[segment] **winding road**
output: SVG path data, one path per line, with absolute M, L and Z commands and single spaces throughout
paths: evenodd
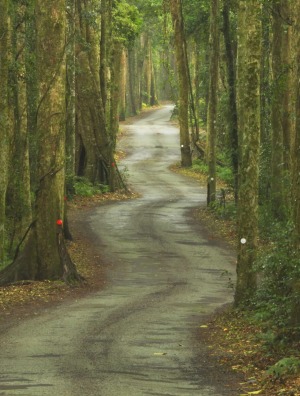
M 233 257 L 230 252 L 209 238 L 193 219 L 192 210 L 206 201 L 205 191 L 198 183 L 171 172 L 167 167 L 180 159 L 178 128 L 169 122 L 172 106 L 164 106 L 128 126 L 128 133 L 121 143 L 128 155 L 121 165 L 126 171 L 133 189 L 142 195 L 139 199 L 113 203 L 96 208 L 87 219 L 105 261 L 112 263 L 107 270 L 108 286 L 103 290 L 73 302 L 60 305 L 36 317 L 26 319 L 1 336 L 0 360 L 1 364 L 0 395 L 117 396 L 145 396 L 149 395 L 188 396 L 213 396 L 232 395 L 221 380 L 214 378 L 213 369 L 202 359 L 196 334 L 199 327 L 215 309 L 232 300 L 232 291 L 228 286 L 228 275 L 224 276 L 224 271 L 234 272 Z

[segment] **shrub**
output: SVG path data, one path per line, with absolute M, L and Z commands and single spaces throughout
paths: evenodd
M 300 373 L 300 359 L 296 357 L 287 357 L 280 360 L 275 364 L 272 366 L 267 370 L 267 374 L 275 378 L 276 379 L 281 379 L 286 376 Z
M 266 320 L 279 327 L 289 326 L 293 321 L 293 314 L 299 300 L 300 292 L 298 284 L 300 277 L 300 270 L 298 253 L 291 244 L 290 239 L 290 234 L 287 227 L 277 231 L 276 240 L 273 233 L 273 241 L 267 251 L 261 255 L 257 261 L 255 268 L 259 275 L 259 284 L 254 303 L 260 316 Z
M 109 186 L 101 184 L 94 184 L 87 180 L 86 178 L 82 177 L 75 177 L 72 181 L 67 183 L 67 188 L 68 196 L 78 195 L 81 196 L 91 197 L 95 195 L 105 193 L 109 191 Z

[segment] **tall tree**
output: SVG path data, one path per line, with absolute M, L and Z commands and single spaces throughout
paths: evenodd
M 293 4 L 294 10 L 294 16 L 295 20 L 294 31 L 294 40 L 295 62 L 296 71 L 295 75 L 295 79 L 296 101 L 294 110 L 295 118 L 295 132 L 293 148 L 293 161 L 292 165 L 293 175 L 293 184 L 292 188 L 293 194 L 293 218 L 295 226 L 294 230 L 295 244 L 299 253 L 300 251 L 300 46 L 300 31 L 299 27 L 300 21 L 300 1 L 298 0 Z
M 67 10 L 67 19 L 66 42 L 66 176 L 72 178 L 75 174 L 75 146 L 76 124 L 76 105 L 75 100 L 76 94 L 75 71 L 76 67 L 75 46 L 76 25 L 75 22 L 76 18 L 75 13 L 76 10 L 75 5 L 75 0 L 66 0 Z
M 24 32 L 24 23 L 26 15 L 24 7 L 18 2 L 10 5 L 9 13 L 12 27 L 11 32 L 9 79 L 9 99 L 11 110 L 12 137 L 11 154 L 11 160 L 9 164 L 9 176 L 7 194 L 7 217 L 11 219 L 7 226 L 10 241 L 8 248 L 9 256 L 13 255 L 14 250 L 21 240 L 27 228 L 31 221 L 31 205 L 30 182 L 27 119 L 26 87 L 22 74 L 25 67 L 25 57 L 24 48 L 26 42 Z
M 293 242 L 296 255 L 299 261 L 300 251 L 300 0 L 296 0 L 291 7 L 294 26 L 293 25 L 294 46 L 293 51 L 295 54 L 295 83 L 296 99 L 294 104 L 295 124 L 295 131 L 293 144 L 292 157 L 292 210 L 294 229 L 294 238 Z M 299 327 L 300 323 L 299 282 L 299 272 L 297 272 L 297 276 L 293 280 L 294 286 L 293 284 L 294 303 L 292 308 L 291 319 L 292 324 Z
M 37 0 L 35 11 L 37 22 L 37 65 L 38 87 L 39 91 L 37 113 L 38 149 L 38 162 L 39 166 L 37 178 L 38 184 L 35 201 L 34 220 L 28 228 L 28 237 L 24 239 L 25 243 L 24 249 L 19 253 L 12 264 L 5 268 L 0 277 L 0 282 L 4 283 L 20 279 L 56 279 L 64 277 L 70 281 L 79 278 L 75 268 L 65 248 L 62 230 L 63 226 L 62 221 L 64 215 L 65 163 L 65 122 L 66 118 L 65 107 L 65 35 L 66 31 L 65 0 L 45 2 L 41 0 Z
M 208 171 L 207 194 L 207 201 L 208 205 L 216 200 L 216 158 L 217 116 L 218 86 L 219 52 L 219 0 L 211 0 L 210 23 L 210 60 L 209 83 L 209 97 L 208 104 L 207 127 L 207 157 Z
M 235 299 L 237 305 L 244 303 L 255 292 L 256 284 L 256 276 L 253 269 L 253 265 L 256 257 L 258 234 L 258 174 L 260 139 L 260 72 L 261 50 L 261 0 L 240 0 L 238 15 L 238 49 L 237 82 L 238 113 L 240 152 L 240 175 L 238 209 L 238 239 L 237 281 Z
M 38 169 L 37 160 L 37 120 L 36 113 L 38 97 L 37 69 L 36 64 L 36 33 L 35 10 L 35 0 L 29 0 L 27 3 L 25 21 L 25 61 L 26 83 L 26 97 L 27 107 L 26 111 L 27 117 L 27 135 L 29 142 L 30 175 L 31 190 L 36 192 L 37 186 L 37 167 Z
M 0 174 L 0 259 L 2 263 L 4 262 L 5 252 L 5 223 L 7 179 L 8 173 L 8 160 L 9 138 L 8 100 L 8 49 L 9 31 L 8 8 L 8 0 L 1 0 L 0 3 L 0 84 L 1 88 L 0 103 L 0 131 L 1 135 L 0 158 L 2 168 Z
M 101 85 L 102 71 L 100 74 L 100 40 L 99 23 L 100 15 L 96 12 L 94 3 L 78 0 L 76 3 L 77 8 L 78 28 L 78 33 L 81 37 L 77 47 L 76 102 L 76 113 L 77 121 L 76 125 L 77 145 L 76 174 L 86 177 L 90 182 L 95 183 L 109 184 L 110 178 L 110 170 L 112 147 L 110 143 L 107 129 L 106 108 L 106 98 L 102 94 L 103 83 Z
M 227 71 L 227 81 L 229 93 L 229 107 L 228 122 L 231 160 L 234 178 L 234 191 L 235 201 L 237 204 L 238 192 L 238 168 L 239 164 L 238 153 L 238 125 L 237 114 L 236 91 L 236 72 L 235 67 L 236 61 L 234 53 L 234 49 L 231 24 L 230 19 L 230 12 L 232 9 L 232 0 L 223 1 L 223 8 L 222 12 L 223 18 L 223 33 L 224 37 Z
M 274 0 L 272 9 L 273 11 L 273 18 L 272 31 L 273 35 L 272 48 L 272 81 L 273 85 L 271 114 L 272 130 L 272 150 L 271 173 L 271 190 L 272 208 L 275 218 L 279 219 L 283 219 L 284 213 L 283 178 L 283 172 L 284 168 L 283 163 L 283 113 L 284 105 L 283 105 L 285 86 L 286 74 L 283 47 L 284 43 L 285 29 L 284 22 L 282 18 L 283 9 L 286 5 L 286 1 L 280 0 Z
M 174 28 L 174 41 L 176 57 L 176 63 L 178 76 L 179 94 L 179 113 L 180 135 L 181 157 L 181 163 L 183 167 L 187 167 L 191 166 L 192 162 L 190 146 L 189 125 L 189 116 L 188 112 L 189 106 L 189 79 L 187 66 L 184 34 L 185 36 L 181 0 L 169 0 L 169 4 Z

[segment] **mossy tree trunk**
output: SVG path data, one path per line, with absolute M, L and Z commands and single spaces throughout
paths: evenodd
M 8 0 L 0 0 L 0 84 L 1 88 L 0 103 L 0 131 L 1 135 L 0 156 L 1 165 L 0 180 L 0 262 L 4 263 L 5 253 L 5 239 L 6 197 L 8 170 L 9 131 L 8 104 L 8 48 L 9 32 L 8 9 Z
M 297 258 L 300 254 L 300 1 L 298 0 L 293 3 L 292 8 L 293 31 L 293 52 L 295 63 L 295 85 L 296 98 L 295 102 L 292 102 L 293 108 L 293 114 L 295 114 L 295 127 L 292 154 L 292 211 L 294 228 L 293 237 L 293 242 Z M 299 328 L 300 324 L 300 306 L 299 297 L 300 291 L 299 278 L 294 280 L 293 290 L 294 296 L 294 303 L 292 308 L 291 319 L 292 325 Z
M 231 163 L 233 171 L 234 181 L 234 193 L 235 201 L 237 204 L 238 194 L 238 170 L 239 166 L 238 153 L 238 125 L 237 114 L 236 91 L 236 73 L 235 66 L 236 62 L 232 39 L 232 31 L 230 19 L 230 12 L 232 9 L 232 2 L 229 0 L 223 2 L 223 8 L 222 12 L 223 18 L 223 31 L 225 48 L 227 69 L 227 79 L 229 94 L 229 108 L 228 121 L 229 135 L 231 150 Z
M 127 105 L 129 114 L 134 116 L 138 114 L 141 109 L 141 85 L 140 77 L 139 56 L 138 52 L 139 48 L 137 41 L 139 40 L 135 40 L 135 43 L 131 45 L 128 49 L 128 100 Z
M 244 304 L 255 291 L 256 287 L 256 275 L 253 268 L 257 252 L 258 228 L 258 179 L 260 139 L 260 72 L 261 50 L 261 2 L 257 0 L 242 0 L 239 5 L 238 16 L 238 61 L 237 80 L 238 116 L 240 151 L 240 169 L 238 211 L 238 245 L 237 278 L 235 301 L 236 305 Z
M 67 10 L 66 50 L 66 176 L 70 178 L 74 177 L 75 173 L 75 155 L 76 113 L 75 100 L 76 96 L 75 73 L 76 66 L 75 49 L 75 37 L 76 33 L 75 24 L 75 0 L 66 0 Z
M 95 20 L 91 24 L 88 18 L 89 15 L 95 15 L 92 3 L 81 1 L 77 1 L 78 30 L 81 35 L 80 44 L 77 49 L 77 60 L 76 89 L 77 93 L 76 98 L 76 103 L 77 123 L 76 127 L 77 143 L 77 157 L 76 166 L 78 175 L 84 176 L 93 183 L 109 184 L 112 191 L 115 186 L 111 184 L 113 180 L 110 174 L 114 171 L 111 165 L 113 156 L 113 146 L 108 132 L 107 123 L 109 119 L 107 112 L 107 96 L 106 87 L 107 81 L 102 81 L 107 75 L 106 69 L 107 65 L 107 60 L 100 61 L 101 57 L 106 56 L 107 48 L 106 40 L 103 39 L 100 46 L 100 32 L 96 27 L 99 22 L 99 17 L 95 16 Z M 100 47 L 101 47 L 105 54 L 100 54 Z
M 7 194 L 7 211 L 6 215 L 9 220 L 7 226 L 9 233 L 9 245 L 8 254 L 12 258 L 16 248 L 22 239 L 28 226 L 31 222 L 31 202 L 28 141 L 27 126 L 27 115 L 26 88 L 24 79 L 20 77 L 25 65 L 25 54 L 24 50 L 25 45 L 24 24 L 26 14 L 24 8 L 16 5 L 11 4 L 9 12 L 11 21 L 11 55 L 9 77 L 9 94 L 12 122 L 13 127 L 12 134 L 11 157 L 9 164 L 9 174 Z
M 283 9 L 286 5 L 286 2 L 281 0 L 274 0 L 272 10 L 273 8 L 272 31 L 273 35 L 272 46 L 272 87 L 273 85 L 272 96 L 271 121 L 272 127 L 272 146 L 271 169 L 271 202 L 273 215 L 276 219 L 283 220 L 286 204 L 284 197 L 283 172 L 284 168 L 283 159 L 284 155 L 283 148 L 283 115 L 284 105 L 283 101 L 285 97 L 284 92 L 286 89 L 286 81 L 287 71 L 284 65 L 285 61 L 283 58 L 283 49 L 285 30 L 284 22 L 282 18 Z
M 183 167 L 188 167 L 192 165 L 192 160 L 190 147 L 189 124 L 189 80 L 186 59 L 186 55 L 184 35 L 184 26 L 182 10 L 182 5 L 180 0 L 169 0 L 169 4 L 174 28 L 174 41 L 176 57 L 176 63 L 178 76 L 179 94 L 179 115 L 180 135 L 181 157 L 181 163 Z
M 121 121 L 125 121 L 127 113 L 126 108 L 126 101 L 127 103 L 126 95 L 127 85 L 126 87 L 127 77 L 127 52 L 124 48 L 122 51 L 121 62 L 121 66 L 120 94 L 119 115 L 119 120 Z
M 207 204 L 209 205 L 216 201 L 216 150 L 217 128 L 217 113 L 218 91 L 218 81 L 219 75 L 218 71 L 219 65 L 219 0 L 211 0 L 210 21 L 210 40 L 209 44 L 210 48 L 210 59 L 209 82 L 209 94 L 207 118 L 207 152 L 206 159 L 208 166 L 207 197 Z
M 38 95 L 36 57 L 36 27 L 34 9 L 35 11 L 35 0 L 29 0 L 27 3 L 25 21 L 25 59 L 26 81 L 26 97 L 27 107 L 26 111 L 27 117 L 27 133 L 29 144 L 30 176 L 31 189 L 34 193 L 37 188 L 37 119 L 36 114 Z
M 293 174 L 293 183 L 292 187 L 293 195 L 293 220 L 295 225 L 294 232 L 294 236 L 296 248 L 300 253 L 300 26 L 300 1 L 297 0 L 294 5 L 294 16 L 295 20 L 294 31 L 294 46 L 295 56 L 296 74 L 295 78 L 296 98 L 295 108 L 294 112 L 295 116 L 295 132 L 293 148 L 293 162 L 292 166 Z
M 151 63 L 151 40 L 148 33 L 144 33 L 141 38 L 142 46 L 141 44 L 143 55 L 142 54 L 143 59 L 143 63 L 142 84 L 141 91 L 142 99 L 142 103 L 149 106 L 150 105 L 151 91 L 152 64 Z
M 37 158 L 39 164 L 37 177 L 38 185 L 32 222 L 28 229 L 28 235 L 24 242 L 24 247 L 15 259 L 13 263 L 4 269 L 0 275 L 0 284 L 27 279 L 56 279 L 63 278 L 71 282 L 80 278 L 66 250 L 62 231 L 63 225 L 58 225 L 57 221 L 63 219 L 64 214 L 65 170 L 65 126 L 66 122 L 65 103 L 65 35 L 66 31 L 65 0 L 47 1 L 37 0 L 35 11 L 37 26 L 37 65 L 38 87 L 39 92 L 37 112 L 38 154 Z

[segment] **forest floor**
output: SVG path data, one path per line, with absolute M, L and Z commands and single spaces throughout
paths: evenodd
M 228 306 L 221 312 L 216 313 L 206 324 L 199 327 L 199 338 L 202 344 L 206 344 L 207 361 L 211 360 L 222 371 L 237 372 L 242 380 L 240 384 L 240 389 L 247 389 L 247 391 L 241 391 L 241 395 L 292 396 L 300 396 L 300 380 L 299 375 L 284 372 L 283 374 L 273 375 L 268 374 L 267 369 L 284 357 L 291 356 L 299 349 L 299 343 L 292 345 L 283 351 L 269 349 L 261 336 L 263 329 L 248 319 L 246 313 L 234 311 Z M 46 309 L 66 301 L 79 299 L 94 291 L 98 291 L 106 287 L 105 269 L 107 264 L 100 266 L 95 263 L 100 261 L 97 252 L 85 229 L 85 223 L 81 221 L 80 226 L 73 230 L 74 241 L 68 243 L 69 252 L 79 271 L 86 281 L 81 285 L 71 287 L 60 281 L 54 282 L 24 282 L 0 288 L 0 331 L 4 331 L 26 317 L 33 316 Z M 232 245 L 235 239 L 235 228 L 233 223 L 227 220 L 216 218 L 212 212 L 203 207 L 194 212 L 195 217 L 215 238 L 225 240 Z M 104 203 L 115 200 L 133 199 L 137 196 L 133 193 L 122 193 L 107 193 L 90 198 L 84 197 L 76 197 L 69 205 L 71 224 L 78 218 L 83 218 L 83 214 Z M 179 166 L 174 166 L 174 171 L 180 171 Z M 200 181 L 203 181 L 203 176 L 198 176 Z M 188 171 L 185 176 L 190 177 Z

